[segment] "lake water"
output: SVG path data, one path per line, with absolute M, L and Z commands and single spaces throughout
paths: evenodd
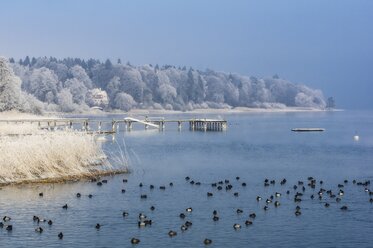
M 113 155 L 125 147 L 131 159 L 131 174 L 107 177 L 108 183 L 100 187 L 91 182 L 3 187 L 0 193 L 0 216 L 11 216 L 12 232 L 0 228 L 0 247 L 131 247 L 130 238 L 135 237 L 141 240 L 137 247 L 204 247 L 203 241 L 206 237 L 212 240 L 210 247 L 373 247 L 371 236 L 373 232 L 373 205 L 368 200 L 373 197 L 364 191 L 365 187 L 353 184 L 354 178 L 358 181 L 373 180 L 373 113 L 368 111 L 345 111 L 339 112 L 291 113 L 265 113 L 214 115 L 173 115 L 166 118 L 221 117 L 229 121 L 229 126 L 226 132 L 211 132 L 189 131 L 187 125 L 179 132 L 175 124 L 169 124 L 163 132 L 152 130 L 143 131 L 143 126 L 137 126 L 130 132 L 120 132 L 113 144 L 110 140 L 102 145 Z M 338 184 L 343 184 L 344 196 L 339 196 L 342 200 L 338 203 L 324 193 L 322 200 L 318 200 L 319 180 L 323 180 L 323 188 L 338 193 Z M 38 226 L 33 220 L 33 214 L 53 221 L 52 227 L 45 223 L 38 224 L 45 229 L 40 235 L 33 230 Z M 296 127 L 324 127 L 326 132 L 308 133 L 296 133 L 289 131 Z M 269 209 L 264 212 L 265 200 L 278 191 L 283 195 L 276 199 L 282 204 L 276 208 L 272 202 L 268 204 Z M 153 221 L 152 225 L 141 228 L 137 226 L 139 213 L 144 213 Z M 210 184 L 227 179 L 231 181 L 232 190 L 218 190 Z M 316 189 L 312 189 L 306 185 L 308 176 L 317 179 Z M 194 224 L 186 231 L 182 232 L 179 227 L 188 220 Z M 244 223 L 254 211 L 256 215 L 252 225 L 246 227 Z M 300 180 L 304 181 L 305 191 L 292 188 Z M 295 192 L 303 192 L 302 202 L 294 203 Z M 276 180 L 276 184 L 264 187 L 264 178 Z M 217 210 L 220 220 L 215 222 L 211 219 L 213 210 Z M 185 179 L 186 175 L 202 185 L 192 185 Z M 301 215 L 296 217 L 294 213 L 297 205 L 301 207 Z M 167 235 L 170 230 L 176 230 L 177 236 L 171 238 Z M 234 223 L 242 224 L 241 230 L 233 230 Z M 357 143 L 353 138 L 356 131 L 361 138 Z M 282 178 L 288 179 L 286 185 L 279 185 Z M 61 241 L 57 236 L 61 231 L 65 235 Z M 185 213 L 185 220 L 179 218 L 179 213 Z M 194 209 L 190 214 L 184 210 L 189 207 Z M 123 211 L 130 213 L 126 218 L 121 215 Z M 348 206 L 348 211 L 340 210 L 343 205 Z M 96 222 L 101 224 L 100 230 L 95 229 Z M 257 195 L 263 197 L 262 201 L 256 202 Z M 141 199 L 140 194 L 147 194 L 147 199 Z M 213 192 L 213 197 L 207 197 L 207 192 Z M 323 207 L 326 202 L 331 203 L 329 208 Z M 240 214 L 235 213 L 238 208 L 244 211 Z M 69 207 L 66 211 L 62 206 L 67 203 Z M 39 192 L 43 192 L 45 197 L 38 197 Z M 165 191 L 158 188 L 162 185 L 166 186 Z M 78 192 L 82 194 L 81 198 L 75 197 Z M 152 190 L 148 188 L 151 184 L 156 187 Z M 155 207 L 154 211 L 149 210 L 151 206 Z M 248 186 L 242 187 L 244 181 Z

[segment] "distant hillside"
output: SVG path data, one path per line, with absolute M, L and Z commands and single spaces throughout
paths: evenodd
M 27 57 L 17 62 L 9 58 L 10 65 L 13 69 L 16 76 L 20 77 L 22 90 L 34 96 L 45 105 L 45 109 L 54 111 L 73 112 L 83 111 L 91 107 L 98 105 L 106 110 L 119 109 L 127 111 L 133 108 L 177 110 L 185 111 L 203 108 L 228 108 L 240 106 L 245 107 L 268 108 L 303 107 L 325 108 L 325 101 L 321 91 L 312 89 L 304 85 L 297 84 L 281 79 L 277 76 L 270 78 L 258 78 L 209 70 L 202 71 L 184 67 L 150 65 L 136 66 L 129 64 L 122 64 L 119 59 L 115 64 L 108 59 L 104 62 L 94 59 L 84 60 L 77 58 L 58 59 L 50 57 L 31 58 Z M 98 103 L 97 98 L 105 97 L 105 93 L 108 99 Z M 99 95 L 91 92 L 97 92 L 99 87 L 103 94 Z

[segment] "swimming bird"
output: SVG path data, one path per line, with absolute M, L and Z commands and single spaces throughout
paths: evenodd
M 263 210 L 264 209 L 266 211 L 270 208 L 268 206 L 264 206 Z
M 0 228 L 3 228 L 4 227 L 4 223 L 2 222 L 0 222 Z
M 136 244 L 140 243 L 140 240 L 136 238 L 132 238 L 131 240 L 131 244 Z
M 192 212 L 194 210 L 190 207 L 186 209 L 186 212 Z
M 340 202 L 341 200 L 341 198 L 337 197 L 336 200 L 336 202 Z
M 213 215 L 217 215 L 218 214 L 216 209 L 215 211 L 214 209 L 213 214 Z
M 348 210 L 348 207 L 345 205 L 340 208 L 340 209 L 344 211 Z
M 325 207 L 329 207 L 331 205 L 329 203 L 325 203 L 324 205 Z
M 12 231 L 13 227 L 12 225 L 7 225 L 6 228 L 7 231 Z
M 257 196 L 256 199 L 257 201 L 261 201 L 263 199 L 259 196 Z
M 276 192 L 275 195 L 275 197 L 281 197 L 281 193 Z
M 58 234 L 58 238 L 61 239 L 63 238 L 63 233 L 61 232 Z
M 48 225 L 52 225 L 53 224 L 52 220 L 49 220 L 48 223 Z
M 172 230 L 171 229 L 168 233 L 169 236 L 172 237 L 176 236 L 177 234 L 177 232 Z
M 97 230 L 100 229 L 101 226 L 98 222 L 95 227 Z
M 11 217 L 7 216 L 4 216 L 3 219 L 4 222 L 7 222 L 11 220 Z
M 219 219 L 220 218 L 216 215 L 213 216 L 213 221 L 218 221 Z
M 369 202 L 372 203 L 373 203 L 373 198 L 370 198 Z
M 127 191 L 124 189 L 122 189 L 121 192 L 124 193 Z
M 149 185 L 150 189 L 154 189 L 154 185 L 150 185 L 150 187 Z
M 145 194 L 143 194 L 141 195 L 140 196 L 141 199 L 146 199 L 147 197 L 147 195 Z
M 184 180 L 189 181 L 190 179 L 190 177 L 188 176 L 184 178 L 186 179 Z
M 256 219 L 256 214 L 255 213 L 251 213 L 249 216 L 249 217 L 254 219 L 255 217 Z
M 143 221 L 138 221 L 138 227 L 145 227 L 146 225 L 147 224 Z
M 180 213 L 179 217 L 182 219 L 184 219 L 186 217 L 184 213 Z
M 122 183 L 127 183 L 129 181 L 126 179 L 121 180 L 124 182 Z
M 217 183 L 212 183 L 211 186 L 213 187 L 217 187 Z
M 207 195 L 208 197 L 212 197 L 213 195 L 213 193 L 209 192 L 207 192 Z
M 229 184 L 230 181 L 226 179 L 225 180 L 225 184 Z
M 236 212 L 238 214 L 243 213 L 243 210 L 241 209 L 237 209 Z
M 160 188 L 159 186 L 160 190 L 165 190 L 167 188 L 164 186 L 160 186 Z
M 139 187 L 143 187 L 143 183 L 139 183 Z
M 141 213 L 140 213 L 138 217 L 140 220 L 143 220 L 147 218 L 147 216 L 145 214 Z
M 36 232 L 41 233 L 43 232 L 43 228 L 41 227 L 37 227 L 35 230 Z
M 170 181 L 169 186 L 171 186 L 172 188 L 173 184 L 172 181 L 171 183 Z
M 195 183 L 193 179 L 191 182 L 190 180 L 190 184 L 194 185 Z
M 238 176 L 237 175 L 236 180 L 239 180 L 241 178 Z
M 249 220 L 246 220 L 245 223 L 246 226 L 254 224 L 253 223 L 253 222 Z
M 186 220 L 185 225 L 188 227 L 192 226 L 192 222 L 188 221 L 187 222 Z
M 236 192 L 235 191 L 234 196 L 238 197 L 240 195 L 238 194 L 240 193 Z
M 62 206 L 63 209 L 67 209 L 68 207 L 68 205 L 66 204 Z
M 43 192 L 40 192 L 39 195 L 41 197 L 43 197 Z
M 236 223 L 236 224 L 233 225 L 233 227 L 236 231 L 237 230 L 241 228 L 241 225 Z
M 97 186 L 102 186 L 102 182 L 97 182 Z
M 296 217 L 297 216 L 301 215 L 301 211 L 300 210 L 296 210 L 295 213 Z
M 207 238 L 202 242 L 206 245 L 208 245 L 212 243 L 212 240 L 211 239 L 207 239 Z
M 244 188 L 246 185 L 246 183 L 244 182 L 241 184 Z
M 196 182 L 195 185 L 201 185 L 201 182 Z
M 88 197 L 91 198 L 94 196 L 91 194 L 89 194 Z
M 272 202 L 272 200 L 268 199 L 266 201 L 267 205 L 268 204 Z
M 154 211 L 155 209 L 154 205 L 153 207 L 152 205 L 150 208 L 151 211 Z
M 81 196 L 80 192 L 79 194 L 78 192 L 76 195 L 77 198 L 80 198 Z
M 109 181 L 105 179 L 101 181 L 103 182 L 101 183 L 107 183 Z
M 276 201 L 275 201 L 274 205 L 275 207 L 279 207 L 280 206 L 280 202 Z
M 288 191 L 287 189 L 286 194 L 289 195 L 290 193 L 289 189 Z
M 129 213 L 125 211 L 123 211 L 122 216 L 125 217 L 129 215 Z
M 184 223 L 180 228 L 182 231 L 186 231 L 188 228 Z
M 217 188 L 218 190 L 222 190 L 222 186 L 218 186 Z

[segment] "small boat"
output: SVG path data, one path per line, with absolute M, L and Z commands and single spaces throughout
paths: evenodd
M 326 130 L 323 128 L 294 128 L 290 131 L 297 132 L 321 132 Z

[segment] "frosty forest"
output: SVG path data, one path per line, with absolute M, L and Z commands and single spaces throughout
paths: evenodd
M 44 111 L 63 112 L 73 112 L 77 113 L 86 111 L 93 107 L 98 107 L 108 111 L 117 110 L 128 111 L 132 109 L 158 109 L 188 111 L 195 109 L 244 107 L 265 108 L 305 107 L 322 109 L 326 106 L 324 97 L 321 91 L 310 88 L 302 84 L 296 84 L 280 78 L 276 75 L 272 77 L 260 78 L 245 76 L 233 73 L 218 72 L 209 69 L 202 71 L 191 68 L 168 65 L 149 65 L 135 66 L 129 63 L 122 63 L 120 59 L 114 62 L 108 60 L 104 62 L 94 59 L 85 60 L 77 58 L 71 58 L 59 59 L 51 57 L 27 58 L 19 60 L 0 58 L 0 111 L 15 109 L 25 112 L 39 113 Z

